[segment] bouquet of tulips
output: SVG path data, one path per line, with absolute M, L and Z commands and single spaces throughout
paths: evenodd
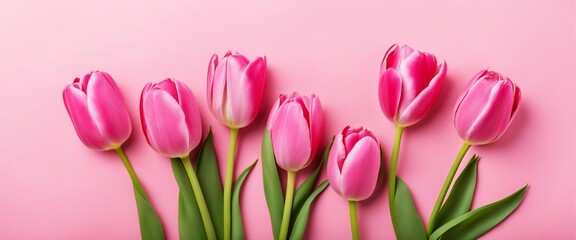
M 468 150 L 473 146 L 495 142 L 505 131 L 517 112 L 520 99 L 520 90 L 513 82 L 496 72 L 483 70 L 473 77 L 467 89 L 455 107 L 454 124 L 463 144 L 438 196 L 426 228 L 418 213 L 408 186 L 396 173 L 400 152 L 400 145 L 404 130 L 422 120 L 430 110 L 440 90 L 447 72 L 447 63 L 437 61 L 435 55 L 414 50 L 407 46 L 392 45 L 381 64 L 379 88 L 380 105 L 384 114 L 396 127 L 388 175 L 389 206 L 396 237 L 401 240 L 424 239 L 476 239 L 500 223 L 518 207 L 527 190 L 526 186 L 502 200 L 471 210 L 477 178 L 478 155 L 472 156 L 464 169 L 454 182 L 456 173 Z M 143 88 L 139 106 L 142 131 L 149 145 L 161 155 L 170 159 L 176 183 L 180 189 L 178 203 L 178 226 L 180 239 L 244 239 L 244 228 L 240 203 L 240 193 L 244 181 L 258 161 L 250 165 L 234 180 L 233 173 L 239 129 L 249 125 L 257 116 L 264 91 L 267 61 L 265 57 L 258 57 L 251 61 L 241 54 L 228 52 L 220 60 L 216 54 L 210 59 L 207 76 L 207 102 L 212 115 L 230 129 L 228 154 L 223 184 L 221 180 L 213 142 L 220 139 L 209 132 L 203 141 L 201 114 L 192 90 L 183 82 L 170 78 L 157 83 L 148 83 Z M 329 186 L 349 203 L 352 239 L 360 239 L 357 205 L 372 196 L 384 174 L 385 163 L 379 140 L 374 133 L 362 127 L 355 128 L 348 126 L 334 136 L 324 151 L 320 147 L 323 136 L 324 117 L 320 98 L 313 94 L 306 96 L 295 92 L 288 95 L 280 94 L 270 112 L 263 136 L 261 154 L 264 192 L 270 216 L 273 238 L 278 240 L 303 239 L 313 201 Z M 94 71 L 76 79 L 63 90 L 64 103 L 80 140 L 89 148 L 100 151 L 114 150 L 118 154 L 132 181 L 142 239 L 165 239 L 163 226 L 122 146 L 132 133 L 130 116 L 119 88 L 109 73 Z M 302 184 L 296 187 L 296 177 L 299 171 L 311 165 L 315 168 Z M 286 187 L 283 193 L 279 170 L 286 172 Z M 327 172 L 327 179 L 317 183 L 322 170 Z

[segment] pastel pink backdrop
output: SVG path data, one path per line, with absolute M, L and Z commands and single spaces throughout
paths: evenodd
M 96 69 L 109 72 L 117 81 L 125 96 L 134 124 L 134 133 L 125 148 L 165 226 L 168 239 L 177 239 L 177 187 L 168 161 L 148 147 L 142 134 L 138 117 L 139 94 L 145 83 L 171 77 L 184 81 L 192 88 L 201 107 L 205 132 L 212 127 L 222 170 L 228 142 L 228 131 L 209 114 L 205 99 L 206 70 L 211 53 L 224 54 L 228 49 L 237 50 L 249 56 L 266 55 L 269 64 L 266 91 L 260 115 L 250 127 L 241 130 L 236 174 L 260 156 L 261 136 L 267 114 L 276 96 L 296 90 L 304 94 L 315 93 L 322 99 L 326 117 L 323 147 L 331 136 L 346 125 L 361 125 L 373 130 L 383 144 L 386 156 L 390 153 L 394 128 L 381 113 L 377 95 L 379 64 L 387 48 L 394 43 L 406 43 L 417 49 L 431 52 L 448 63 L 447 80 L 431 113 L 419 124 L 406 130 L 401 152 L 398 173 L 410 186 L 421 214 L 427 221 L 437 194 L 461 143 L 452 125 L 453 106 L 469 78 L 482 68 L 490 67 L 513 79 L 522 89 L 524 95 L 516 121 L 496 144 L 472 148 L 469 154 L 481 154 L 479 181 L 474 208 L 501 198 L 528 183 L 530 187 L 523 203 L 515 213 L 482 239 L 575 239 L 575 233 L 575 73 L 575 1 L 384 1 L 359 3 L 331 1 L 260 2 L 229 1 L 214 3 L 207 1 L 24 1 L 4 2 L 0 11 L 0 77 L 3 83 L 0 93 L 0 239 L 138 239 L 139 233 L 135 203 L 129 178 L 119 159 L 112 153 L 94 152 L 84 147 L 77 138 L 62 102 L 61 90 L 76 77 Z M 314 204 L 306 237 L 312 239 L 350 239 L 347 203 L 329 188 Z M 246 181 L 242 197 L 247 239 L 273 239 L 262 186 L 260 162 Z M 383 184 L 373 198 L 360 204 L 359 214 L 362 239 L 394 239 L 385 189 Z

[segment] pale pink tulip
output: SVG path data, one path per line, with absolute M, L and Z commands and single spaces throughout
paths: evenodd
M 447 69 L 445 61 L 439 64 L 433 54 L 414 50 L 407 45 L 399 46 L 395 44 L 387 51 L 381 65 L 380 70 L 379 93 L 380 104 L 383 112 L 388 119 L 397 125 L 403 127 L 409 126 L 414 124 L 421 120 L 429 111 L 438 94 L 445 77 Z
M 266 57 L 258 57 L 251 62 L 244 56 L 238 53 L 232 54 L 229 50 L 219 63 L 217 54 L 213 55 L 210 61 L 207 78 L 207 99 L 209 108 L 213 115 L 221 122 L 231 128 L 241 128 L 250 124 L 254 119 L 258 113 L 263 93 L 266 73 Z
M 87 74 L 82 78 L 77 78 L 63 90 L 63 97 L 66 108 L 71 119 L 77 134 L 82 142 L 89 148 L 100 151 L 116 149 L 127 140 L 131 133 L 132 129 L 131 121 L 122 95 L 118 87 L 111 76 L 104 72 L 94 71 Z
M 466 142 L 471 145 L 479 145 L 491 143 L 500 138 L 507 128 L 517 112 L 521 96 L 521 90 L 509 79 L 504 77 L 496 72 L 483 70 L 473 77 L 466 92 L 461 98 L 456 106 L 454 118 L 454 125 L 460 137 Z
M 376 186 L 380 169 L 381 161 L 380 149 L 379 144 L 373 133 L 366 129 L 362 128 L 354 129 L 346 126 L 335 138 L 329 154 L 327 166 L 327 174 L 330 185 L 338 194 L 350 201 L 358 201 L 366 199 L 371 196 Z
M 280 95 L 273 107 L 269 117 L 267 126 L 271 136 L 273 148 L 277 164 L 282 168 L 288 171 L 297 171 L 306 167 L 313 160 L 315 156 L 322 138 L 323 118 L 323 113 L 321 104 L 319 98 L 313 94 L 309 96 L 301 96 L 296 93 L 294 93 L 288 97 L 284 94 Z
M 200 112 L 194 96 L 191 90 L 183 83 L 174 79 L 167 79 L 157 83 L 148 83 L 143 89 L 140 101 L 140 112 L 143 131 L 150 146 L 158 152 L 169 158 L 184 157 L 188 156 L 191 151 L 198 146 L 201 140 L 202 130 Z

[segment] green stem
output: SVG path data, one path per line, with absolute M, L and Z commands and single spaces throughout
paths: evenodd
M 295 182 L 296 172 L 292 171 L 287 171 L 287 176 L 286 197 L 285 201 L 281 227 L 279 236 L 279 240 L 286 240 L 288 236 L 288 230 L 290 222 L 290 218 L 291 214 L 293 198 L 294 194 Z
M 358 223 L 357 206 L 357 202 L 355 201 L 349 201 L 349 206 L 350 220 L 352 235 L 353 240 L 358 240 L 360 239 L 359 232 Z
M 190 159 L 187 155 L 186 157 L 181 158 L 183 164 L 189 178 L 195 198 L 196 198 L 201 217 L 203 222 L 207 237 L 207 239 L 212 240 L 216 240 L 216 235 L 213 224 L 211 219 L 201 187 L 194 169 L 191 164 Z
M 427 228 L 427 234 L 430 235 L 435 227 L 436 222 L 437 214 L 445 198 L 447 192 L 452 182 L 458 168 L 462 160 L 469 149 L 471 145 L 465 142 L 464 142 L 455 160 L 445 181 L 438 197 L 435 204 L 431 214 L 429 224 Z
M 224 211 L 224 240 L 231 240 L 231 200 L 232 186 L 234 166 L 234 161 L 235 157 L 236 147 L 238 132 L 239 128 L 230 128 L 230 139 L 227 164 L 226 169 L 226 174 L 225 178 L 223 207 Z
M 139 192 L 144 193 L 143 189 L 139 180 L 127 156 L 121 147 L 119 147 L 115 149 L 115 150 L 125 167 L 128 172 L 134 186 Z M 148 201 L 147 196 L 144 194 L 141 195 Z
M 394 203 L 396 183 L 396 175 L 397 165 L 400 147 L 404 127 L 400 126 L 397 126 L 395 134 L 394 143 L 391 156 L 390 163 L 389 181 L 388 179 L 389 186 L 388 189 L 389 201 L 389 205 L 391 216 L 393 215 Z

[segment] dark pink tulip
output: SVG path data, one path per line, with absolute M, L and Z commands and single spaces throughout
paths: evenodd
M 473 77 L 466 92 L 461 98 L 456 106 L 454 118 L 454 125 L 460 137 L 466 142 L 471 145 L 479 145 L 491 143 L 500 138 L 505 131 L 516 114 L 521 97 L 520 89 L 509 79 L 504 77 L 496 72 L 483 70 Z
M 397 125 L 403 127 L 413 125 L 422 119 L 430 109 L 438 94 L 446 74 L 446 62 L 438 64 L 435 56 L 429 53 L 416 51 L 406 45 L 400 46 L 394 44 L 387 52 L 381 64 L 380 70 L 379 93 L 380 105 L 386 117 Z
M 216 54 L 213 55 L 210 61 L 207 78 L 207 97 L 209 109 L 216 118 L 221 122 L 231 128 L 241 128 L 247 126 L 253 121 L 257 114 L 259 109 L 263 93 L 266 73 L 266 57 L 259 57 L 252 61 L 250 61 L 243 55 L 236 53 L 227 52 L 220 62 Z
M 340 195 L 350 201 L 358 201 L 366 199 L 372 195 L 377 183 L 381 160 L 379 144 L 373 133 L 366 129 L 362 128 L 354 129 L 346 126 L 335 138 L 328 157 L 327 170 L 328 179 L 331 187 Z
M 127 140 L 131 133 L 132 129 L 131 121 L 122 95 L 118 87 L 111 76 L 104 72 L 94 71 L 87 74 L 82 78 L 77 78 L 63 90 L 63 97 L 65 105 L 74 126 L 77 134 L 82 142 L 89 148 L 100 151 L 116 149 Z
M 268 122 L 268 129 L 270 133 L 277 164 L 282 168 L 288 171 L 297 171 L 306 167 L 313 159 L 317 151 L 322 137 L 323 119 L 323 112 L 319 98 L 313 94 L 309 96 L 301 96 L 296 93 L 294 93 L 288 97 L 283 94 L 279 96 L 271 111 Z
M 200 143 L 202 134 L 202 128 L 199 108 L 192 92 L 184 83 L 174 79 L 167 79 L 157 83 L 148 83 L 143 89 L 140 102 L 140 112 L 143 131 L 150 146 L 158 152 L 169 158 L 186 157 Z

